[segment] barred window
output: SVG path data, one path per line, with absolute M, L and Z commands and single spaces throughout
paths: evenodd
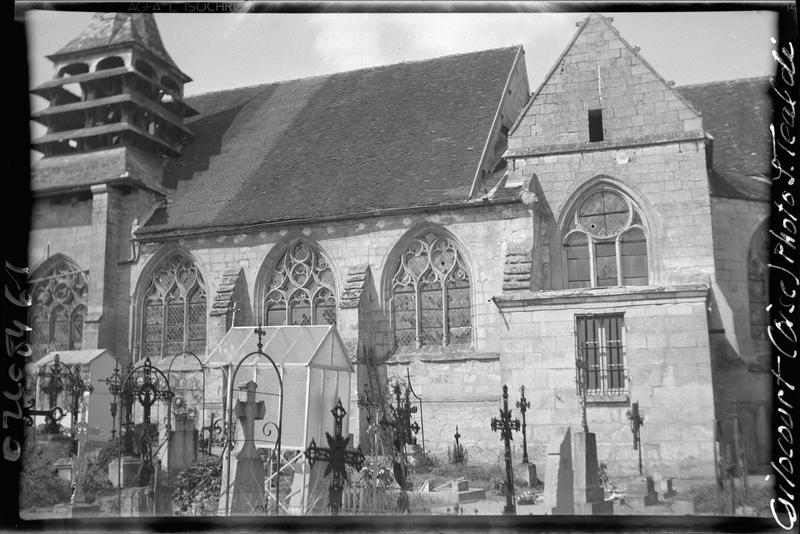
M 469 344 L 471 340 L 471 324 L 470 279 L 461 253 L 452 240 L 432 233 L 427 234 L 410 242 L 401 256 L 392 281 L 391 296 L 395 343 L 399 347 L 442 346 L 454 344 Z
M 578 383 L 584 386 L 588 396 L 623 394 L 627 391 L 627 385 L 624 352 L 624 318 L 622 314 L 609 314 L 605 315 L 576 316 L 577 361 Z
M 63 260 L 56 260 L 48 267 L 41 270 L 30 280 L 32 305 L 29 314 L 29 320 L 32 330 L 30 339 L 34 360 L 39 358 L 50 350 L 77 350 L 82 348 L 83 327 L 88 291 L 88 279 L 86 273 L 70 262 Z
M 182 255 L 176 254 L 163 264 L 153 276 L 145 293 L 142 312 L 142 335 L 143 357 L 155 358 L 165 356 L 172 356 L 185 350 L 200 354 L 205 353 L 206 337 L 206 318 L 207 303 L 205 283 L 193 262 Z
M 263 323 L 269 326 L 288 325 L 336 325 L 337 319 L 335 282 L 332 271 L 326 259 L 315 246 L 301 239 L 290 245 L 277 262 L 271 276 L 270 282 L 266 290 L 263 305 L 264 314 Z
M 564 241 L 567 283 L 569 288 L 648 284 L 647 241 L 641 218 L 630 199 L 615 191 L 603 189 L 590 194 L 583 200 L 570 218 Z
M 768 315 L 767 309 L 769 292 L 768 281 L 768 266 L 769 260 L 768 247 L 769 237 L 766 226 L 762 225 L 752 237 L 748 250 L 748 293 L 751 337 L 758 346 L 768 343 L 767 333 Z

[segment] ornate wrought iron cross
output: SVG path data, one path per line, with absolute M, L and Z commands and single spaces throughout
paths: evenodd
M 526 427 L 526 415 L 527 409 L 531 407 L 530 401 L 527 400 L 525 396 L 525 385 L 520 385 L 520 399 L 516 402 L 516 406 L 522 414 L 522 426 L 523 448 L 523 454 L 522 463 L 528 464 L 529 460 L 527 450 Z
M 76 432 L 81 400 L 83 400 L 83 394 L 87 392 L 91 393 L 94 388 L 89 382 L 89 377 L 83 372 L 81 364 L 77 364 L 73 366 L 67 365 L 61 365 L 59 355 L 55 354 L 50 373 L 50 382 L 46 389 L 53 387 L 48 393 L 51 403 L 54 398 L 49 396 L 54 393 L 59 387 L 52 384 L 53 378 L 57 381 L 60 387 L 60 390 L 64 392 L 71 416 L 70 436 L 71 440 L 71 453 L 76 456 L 78 447 Z
M 142 463 L 137 480 L 137 486 L 148 486 L 153 471 L 152 456 L 152 441 L 154 437 L 155 430 L 150 420 L 151 408 L 157 401 L 162 400 L 168 401 L 172 399 L 173 394 L 169 387 L 168 383 L 161 385 L 159 379 L 159 375 L 166 383 L 166 379 L 158 369 L 153 367 L 148 356 L 142 366 L 136 369 L 135 372 L 141 373 L 134 381 L 133 397 L 139 402 L 143 409 L 142 431 L 140 451 Z
M 135 385 L 131 379 L 126 383 L 123 392 L 123 378 L 120 373 L 119 362 L 117 362 L 111 376 L 104 379 L 99 379 L 98 382 L 106 384 L 112 396 L 112 400 L 110 404 L 110 411 L 112 418 L 111 440 L 116 437 L 116 418 L 118 410 L 118 400 L 120 401 L 122 410 L 120 416 L 124 422 L 123 426 L 125 431 L 121 437 L 123 454 L 133 454 L 133 446 L 132 431 L 133 427 L 132 414 L 132 402 L 134 394 Z M 134 368 L 131 362 L 127 368 L 126 377 L 130 375 Z
M 64 390 L 62 378 L 62 367 L 57 354 L 52 364 L 49 369 L 45 366 L 40 367 L 38 374 L 41 383 L 46 379 L 46 384 L 40 388 L 47 395 L 49 411 L 31 411 L 31 415 L 44 415 L 46 419 L 46 423 L 45 432 L 49 434 L 59 434 L 61 429 L 60 420 L 64 417 L 64 413 L 61 407 L 57 406 L 58 400 L 58 395 Z
M 638 401 L 632 404 L 632 409 L 627 411 L 626 415 L 629 420 L 632 434 L 633 434 L 633 449 L 638 451 L 638 466 L 640 475 L 643 475 L 642 462 L 641 442 L 640 429 L 644 422 L 644 416 L 640 414 Z
M 361 451 L 360 447 L 355 450 L 347 450 L 350 438 L 342 436 L 342 421 L 347 412 L 342 405 L 341 400 L 338 400 L 336 407 L 331 410 L 335 420 L 333 436 L 326 432 L 326 437 L 328 444 L 328 448 L 318 447 L 313 438 L 304 454 L 311 468 L 318 461 L 328 462 L 328 464 L 324 473 L 326 477 L 331 475 L 331 481 L 329 487 L 329 506 L 333 515 L 338 515 L 341 508 L 342 494 L 347 477 L 346 466 L 350 465 L 360 470 L 365 458 Z
M 500 438 L 504 441 L 505 449 L 506 484 L 505 483 L 506 505 L 503 513 L 506 515 L 515 515 L 516 511 L 514 497 L 513 470 L 510 443 L 513 440 L 512 431 L 520 431 L 520 423 L 518 419 L 511 420 L 512 414 L 508 407 L 508 387 L 504 384 L 502 397 L 503 401 L 503 407 L 500 411 L 500 417 L 491 419 L 491 427 L 493 431 L 500 430 Z

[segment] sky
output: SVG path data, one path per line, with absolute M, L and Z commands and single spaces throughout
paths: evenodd
M 270 14 L 155 14 L 165 47 L 181 69 L 195 80 L 184 87 L 186 95 L 436 57 L 458 53 L 523 44 L 531 91 L 536 89 L 576 31 L 576 24 L 587 15 L 582 13 L 423 13 L 375 14 L 360 13 Z M 606 13 L 624 38 L 641 49 L 641 53 L 663 77 L 680 85 L 774 74 L 770 37 L 775 34 L 776 15 L 769 11 L 696 12 L 682 13 Z M 53 77 L 52 65 L 44 56 L 58 50 L 84 29 L 91 19 L 90 13 L 31 11 L 27 14 L 31 84 L 37 85 Z M 36 97 L 33 102 L 35 110 L 47 104 Z

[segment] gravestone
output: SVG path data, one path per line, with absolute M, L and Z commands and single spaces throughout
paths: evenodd
M 244 437 L 240 447 L 226 456 L 223 465 L 223 478 L 218 511 L 218 515 L 250 515 L 263 512 L 266 504 L 265 481 L 265 472 L 263 462 L 254 443 L 254 433 L 255 421 L 264 419 L 266 408 L 263 401 L 255 402 L 255 393 L 258 385 L 253 380 L 238 389 L 246 392 L 246 401 L 237 400 L 234 410 Z M 233 480 L 228 480 L 228 473 L 233 474 Z M 230 467 L 224 464 L 230 461 Z M 229 494 L 224 493 L 227 487 Z
M 552 514 L 579 515 L 608 515 L 613 513 L 613 503 L 604 500 L 604 491 L 600 483 L 595 434 L 590 432 L 575 432 L 569 427 L 560 441 L 557 437 L 550 441 L 548 449 L 545 489 L 545 503 Z
M 170 447 L 167 468 L 172 472 L 178 471 L 187 467 L 197 462 L 198 445 L 198 434 L 194 424 L 194 418 L 186 413 L 179 413 L 175 415 L 174 428 L 171 432 Z

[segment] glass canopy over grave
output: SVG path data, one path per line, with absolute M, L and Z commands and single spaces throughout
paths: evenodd
M 350 400 L 352 367 L 341 339 L 333 326 L 286 326 L 264 327 L 263 352 L 273 359 L 282 376 L 284 391 L 283 422 L 281 445 L 284 450 L 304 450 L 313 437 L 319 442 L 332 427 L 330 412 L 340 398 L 344 406 L 349 406 Z M 245 360 L 233 380 L 234 399 L 239 397 L 239 386 L 253 379 L 257 385 L 256 398 L 265 402 L 266 412 L 262 425 L 257 426 L 254 438 L 259 447 L 269 447 L 274 444 L 277 427 L 271 424 L 278 422 L 279 396 L 280 389 L 273 367 L 266 358 L 251 356 Z M 206 367 L 212 369 L 227 368 L 231 374 L 244 356 L 257 350 L 258 338 L 253 327 L 233 327 L 203 362 Z M 347 423 L 345 419 L 343 433 L 348 433 Z

